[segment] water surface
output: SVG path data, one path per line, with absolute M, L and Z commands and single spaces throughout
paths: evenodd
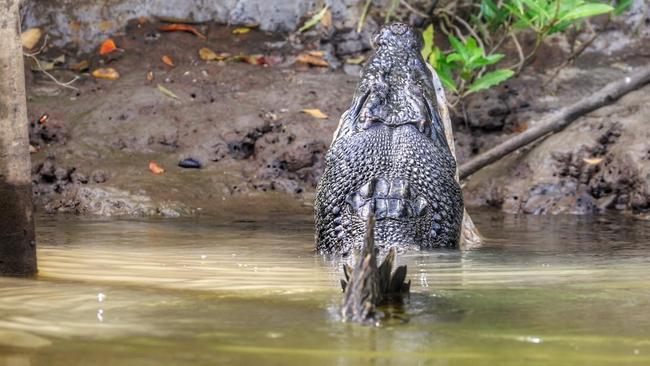
M 272 218 L 262 222 L 236 221 L 226 223 L 207 218 L 126 220 L 44 216 L 37 219 L 40 274 L 37 280 L 0 279 L 0 365 L 228 365 L 612 365 L 649 365 L 650 357 L 650 223 L 618 217 L 510 216 L 492 212 L 477 212 L 475 220 L 488 240 L 486 247 L 465 253 L 451 250 L 403 254 L 397 260 L 408 265 L 413 292 L 401 309 L 393 309 L 398 316 L 378 328 L 341 323 L 338 317 L 340 262 L 313 253 L 313 224 L 307 220 Z

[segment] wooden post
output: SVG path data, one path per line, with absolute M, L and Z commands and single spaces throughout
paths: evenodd
M 31 178 L 31 165 L 29 153 L 28 130 L 22 49 L 20 38 L 19 11 L 19 0 L 0 0 L 0 83 L 0 275 L 17 276 L 30 276 L 37 272 L 33 216 Z

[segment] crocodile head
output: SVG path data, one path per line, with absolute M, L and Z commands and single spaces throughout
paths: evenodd
M 455 178 L 456 162 L 446 142 L 444 127 L 438 109 L 431 73 L 421 55 L 422 39 L 419 33 L 405 24 L 394 23 L 382 28 L 373 38 L 375 53 L 365 66 L 350 108 L 343 114 L 326 158 L 326 167 L 318 186 L 315 207 L 317 249 L 322 252 L 343 254 L 362 245 L 366 218 L 373 213 L 376 219 L 375 235 L 377 247 L 397 246 L 403 248 L 455 247 L 458 243 L 463 211 L 462 193 Z

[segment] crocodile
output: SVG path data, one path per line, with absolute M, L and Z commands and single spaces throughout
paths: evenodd
M 458 248 L 463 219 L 464 207 L 461 189 L 456 177 L 456 163 L 453 151 L 448 144 L 431 70 L 421 55 L 422 37 L 419 32 L 402 23 L 392 23 L 379 30 L 373 37 L 374 54 L 366 63 L 349 109 L 343 113 L 331 145 L 325 157 L 325 170 L 318 184 L 315 203 L 315 231 L 317 251 L 324 254 L 347 255 L 363 247 L 369 217 L 374 216 L 374 243 L 379 251 L 386 252 L 393 246 L 402 251 L 411 249 Z

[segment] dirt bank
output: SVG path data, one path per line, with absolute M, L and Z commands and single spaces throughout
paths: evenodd
M 231 28 L 210 25 L 199 28 L 208 35 L 207 41 L 188 33 L 159 33 L 157 23 L 133 21 L 123 34 L 113 37 L 121 50 L 106 57 L 84 53 L 73 47 L 47 49 L 42 56 L 52 58 L 65 53 L 66 61 L 53 73 L 63 81 L 79 75 L 76 92 L 56 86 L 40 72 L 28 72 L 28 103 L 32 144 L 39 150 L 32 155 L 35 193 L 39 206 L 47 211 L 119 215 L 183 215 L 200 213 L 223 215 L 277 212 L 310 213 L 315 186 L 323 168 L 323 158 L 340 114 L 348 107 L 358 76 L 359 67 L 351 64 L 339 69 L 313 67 L 295 62 L 296 55 L 310 48 L 324 49 L 331 64 L 339 67 L 346 57 L 367 53 L 367 40 L 344 39 L 291 45 L 286 36 L 253 31 L 233 36 Z M 633 93 L 615 105 L 593 113 L 577 122 L 568 132 L 554 136 L 473 176 L 464 187 L 468 205 L 493 205 L 511 212 L 553 213 L 562 212 L 586 213 L 606 209 L 645 211 L 650 205 L 647 184 L 650 165 L 644 145 L 649 137 L 643 126 L 649 88 Z M 588 51 L 576 65 L 563 69 L 555 80 L 542 88 L 569 51 L 561 38 L 547 44 L 534 64 L 521 77 L 467 100 L 465 119 L 460 112 L 455 122 L 460 163 L 515 133 L 521 132 L 540 116 L 593 91 L 622 75 L 635 65 L 647 62 L 650 47 L 644 38 L 627 37 L 626 44 L 606 52 Z M 244 62 L 202 61 L 198 52 L 202 47 L 235 55 L 264 55 L 264 65 L 252 65 Z M 91 61 L 89 70 L 109 66 L 120 72 L 119 80 L 109 81 L 65 69 L 83 60 Z M 181 168 L 178 162 L 192 158 L 200 165 L 200 169 Z M 328 116 L 321 120 L 300 111 L 307 108 L 320 110 Z M 165 169 L 165 173 L 157 175 L 148 170 L 152 160 Z M 174 67 L 160 61 L 164 54 L 172 58 Z M 48 115 L 44 124 L 37 122 L 44 114 Z

